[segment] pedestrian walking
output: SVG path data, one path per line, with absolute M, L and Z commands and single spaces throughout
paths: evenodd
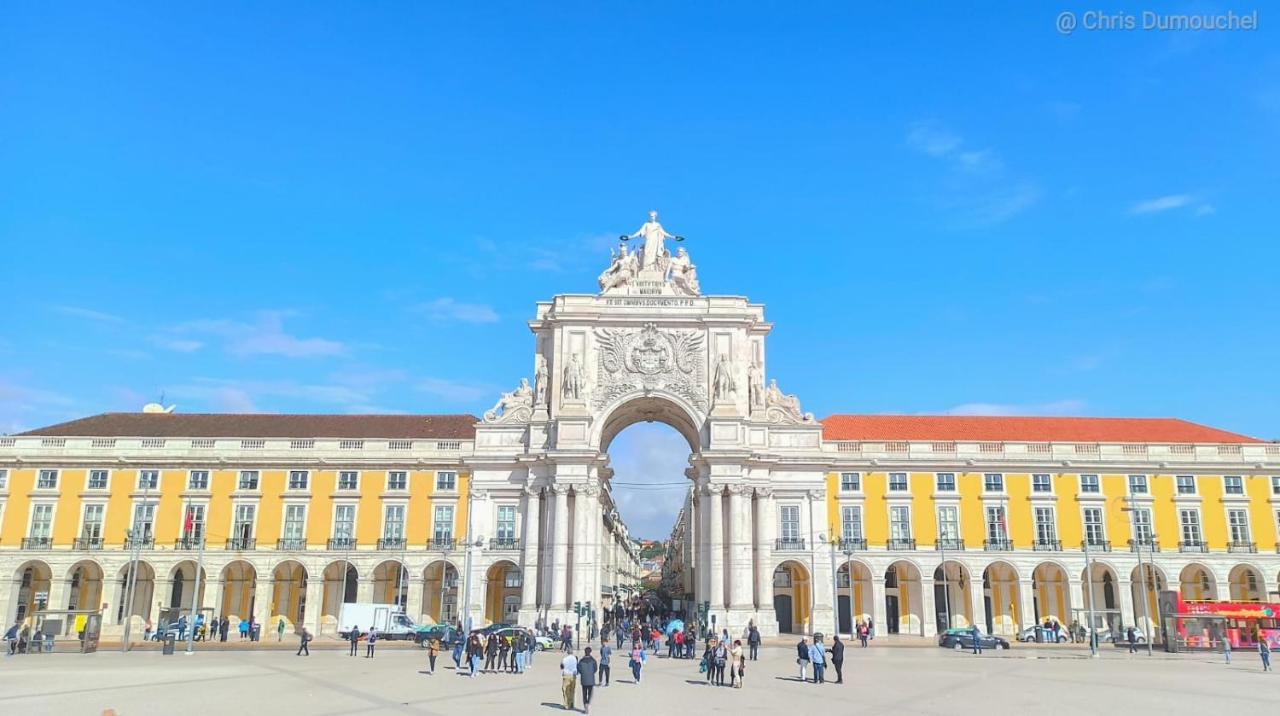
M 584 649 L 584 654 L 577 664 L 577 671 L 582 691 L 583 713 L 588 714 L 593 691 L 596 684 L 597 661 L 593 656 L 591 647 L 587 645 Z
M 246 619 L 240 619 L 238 626 L 238 630 L 240 638 L 243 641 L 249 639 L 250 631 L 250 622 Z
M 642 668 L 647 658 L 647 652 L 644 650 L 639 642 L 633 642 L 630 658 L 629 665 L 633 674 L 634 682 L 637 686 L 641 683 L 641 674 Z
M 1231 660 L 1232 646 L 1228 634 L 1224 631 L 1222 635 L 1222 648 L 1226 664 L 1231 665 Z
M 610 661 L 613 649 L 609 644 L 607 637 L 601 640 L 600 653 L 597 682 L 602 686 L 608 686 L 610 681 Z
M 740 640 L 735 640 L 731 651 L 728 665 L 730 676 L 730 685 L 735 688 L 741 688 L 741 680 L 744 673 L 744 655 L 742 645 Z
M 285 632 L 286 627 L 284 618 L 280 618 L 277 625 L 278 643 L 282 641 L 284 632 Z
M 715 680 L 716 685 L 720 686 L 724 686 L 724 675 L 729 659 L 729 653 L 730 645 L 725 641 L 719 641 L 715 649 L 713 662 L 714 666 Z
M 485 662 L 484 671 L 493 671 L 495 664 L 495 660 L 498 650 L 498 637 L 491 633 L 485 643 Z
M 835 670 L 837 678 L 836 684 L 843 684 L 842 669 L 845 645 L 840 639 L 837 633 L 833 638 L 833 643 L 830 652 L 830 661 Z
M 309 642 L 311 641 L 312 637 L 308 629 L 304 625 L 300 631 L 300 644 L 296 655 L 304 655 L 309 656 Z
M 1265 636 L 1258 634 L 1257 641 L 1258 649 L 1263 666 L 1264 672 L 1271 670 L 1270 659 L 1271 650 Z
M 373 658 L 375 653 L 375 647 L 378 637 L 376 629 L 371 626 L 367 635 L 366 648 L 366 658 Z
M 805 639 L 801 638 L 796 647 L 797 651 L 797 664 L 799 668 L 799 677 L 801 681 L 807 681 L 806 672 L 810 662 L 810 652 L 809 647 Z
M 1128 627 L 1126 634 L 1128 645 L 1128 653 L 1133 654 L 1137 652 L 1137 644 L 1136 631 L 1133 626 Z
M 976 655 L 981 655 L 982 651 L 982 647 L 980 633 L 976 624 L 971 626 L 970 632 L 973 642 L 973 648 L 972 653 Z
M 869 628 L 865 622 L 859 620 L 857 627 L 857 634 L 862 648 L 868 647 Z
M 570 652 L 564 656 L 561 661 L 562 693 L 563 703 L 565 710 L 573 710 L 574 706 L 578 668 L 578 659 Z
M 229 618 L 225 615 L 221 618 L 219 627 L 220 639 L 221 642 L 225 642 L 228 640 L 229 626 Z
M 826 661 L 826 651 L 820 636 L 815 635 L 814 640 L 810 648 L 810 661 L 812 665 L 813 673 L 813 684 L 819 684 L 824 683 L 824 673 Z
M 455 663 L 455 673 L 461 668 L 464 651 L 464 639 L 458 638 L 451 653 L 452 658 Z
M 469 640 L 467 652 L 470 669 L 470 677 L 474 679 L 479 672 L 484 651 L 484 646 L 480 641 L 478 635 L 472 635 Z
M 360 631 L 357 625 L 353 625 L 348 635 L 348 639 L 350 643 L 349 656 L 353 657 L 357 656 Z
M 428 642 L 428 653 L 430 674 L 434 675 L 436 668 L 436 663 L 441 647 L 441 641 L 433 635 Z
M 761 641 L 761 636 L 753 621 L 749 625 L 747 639 L 749 649 L 750 661 L 757 661 L 758 651 Z

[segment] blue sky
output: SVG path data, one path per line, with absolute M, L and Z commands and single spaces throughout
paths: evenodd
M 0 324 L 0 433 L 108 410 L 135 410 L 162 393 L 182 411 L 479 412 L 530 370 L 532 303 L 560 292 L 589 292 L 608 255 L 609 238 L 635 229 L 653 207 L 669 229 L 686 236 L 706 292 L 744 294 L 763 303 L 776 326 L 770 342 L 770 375 L 815 413 L 863 412 L 1175 415 L 1263 437 L 1280 438 L 1276 283 L 1277 169 L 1280 165 L 1280 43 L 1265 11 L 1258 32 L 1055 32 L 1058 5 L 888 11 L 788 4 L 492 6 L 460 10 L 415 3 L 282 3 L 18 5 L 0 26 L 0 231 L 7 302 Z M 672 432 L 637 426 L 614 445 L 619 478 L 666 480 L 688 453 Z M 674 490 L 638 532 L 660 535 L 669 526 Z

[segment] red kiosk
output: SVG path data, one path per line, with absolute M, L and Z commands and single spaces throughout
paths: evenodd
M 1188 601 L 1176 595 L 1174 599 L 1175 613 L 1169 616 L 1173 622 L 1179 649 L 1196 649 L 1221 650 L 1224 636 L 1235 650 L 1255 649 L 1258 640 L 1265 640 L 1273 650 L 1280 649 L 1280 604 L 1253 602 Z

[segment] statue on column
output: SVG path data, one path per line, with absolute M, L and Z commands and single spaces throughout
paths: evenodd
M 736 391 L 736 387 L 732 374 L 732 369 L 726 354 L 720 354 L 715 365 L 713 381 L 713 399 L 718 402 L 731 400 L 732 396 Z
M 641 268 L 645 270 L 657 269 L 661 268 L 660 259 L 667 255 L 664 242 L 668 239 L 681 242 L 683 238 L 667 233 L 657 219 L 657 211 L 649 211 L 649 221 L 644 224 L 633 234 L 624 238 L 629 239 L 643 238 L 643 243 Z

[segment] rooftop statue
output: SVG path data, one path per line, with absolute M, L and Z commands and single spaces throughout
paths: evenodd
M 667 232 L 658 221 L 656 211 L 651 211 L 647 222 L 632 234 L 619 236 L 620 246 L 616 252 L 611 251 L 611 264 L 597 279 L 602 294 L 615 293 L 646 295 L 689 296 L 701 295 L 696 268 L 684 248 L 679 248 L 674 256 L 666 249 L 665 241 L 684 241 L 683 237 Z M 626 243 L 636 239 L 640 245 L 629 251 Z

